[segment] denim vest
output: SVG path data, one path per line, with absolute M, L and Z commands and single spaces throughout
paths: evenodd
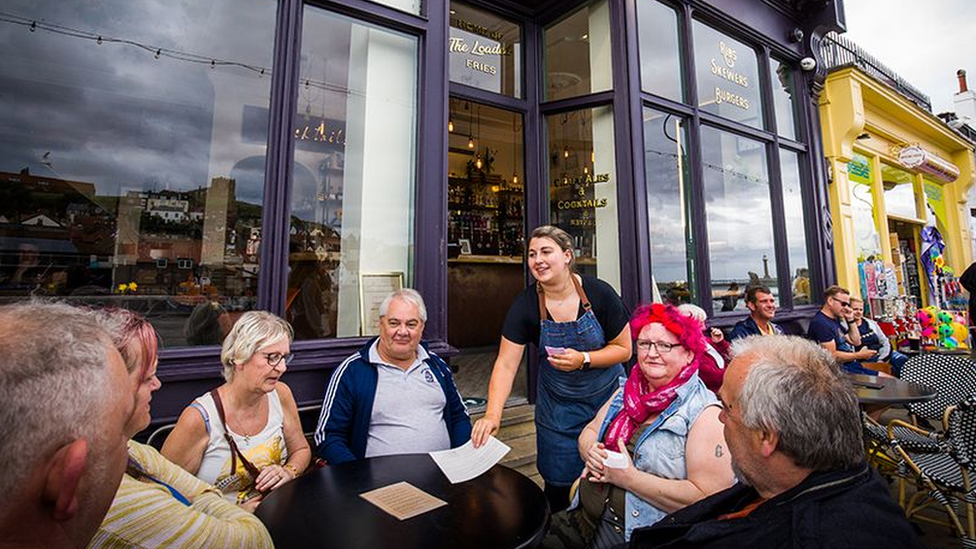
M 678 387 L 676 399 L 658 416 L 637 441 L 632 459 L 636 469 L 667 479 L 687 479 L 685 454 L 687 437 L 694 422 L 703 408 L 719 403 L 714 394 L 708 390 L 696 373 L 683 385 Z M 629 540 L 633 529 L 653 525 L 668 514 L 632 493 L 627 491 L 624 516 L 625 524 L 625 539 Z M 621 389 L 615 394 L 599 432 L 598 440 L 603 440 L 606 430 L 623 406 L 623 389 L 626 379 L 622 377 L 619 382 Z

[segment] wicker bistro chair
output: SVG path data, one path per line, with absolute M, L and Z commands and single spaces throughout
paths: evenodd
M 911 519 L 937 523 L 942 522 L 920 514 L 925 508 L 940 508 L 946 513 L 951 527 L 962 539 L 963 548 L 976 549 L 976 521 L 973 516 L 976 503 L 976 489 L 973 485 L 973 474 L 976 470 L 976 396 L 972 396 L 958 405 L 949 407 L 944 414 L 945 435 L 940 438 L 938 451 L 914 450 L 902 446 L 897 439 L 892 438 L 892 447 L 901 457 L 905 465 L 918 480 L 919 488 L 904 507 L 906 516 Z M 889 434 L 893 431 L 894 424 L 905 429 L 918 430 L 921 434 L 926 432 L 901 420 L 893 420 L 889 425 Z M 960 505 L 965 508 L 965 526 L 957 509 Z
M 936 422 L 941 422 L 948 407 L 956 405 L 976 393 L 976 362 L 964 356 L 954 355 L 943 355 L 932 353 L 912 357 L 903 367 L 901 379 L 907 381 L 930 387 L 937 391 L 936 397 L 928 401 L 911 403 L 907 405 L 914 424 L 918 425 L 920 418 Z
M 880 424 L 863 413 L 862 417 L 868 458 L 882 473 L 904 477 L 906 472 L 903 464 L 899 467 L 899 456 L 892 451 L 891 442 L 896 439 L 903 449 L 920 452 L 939 452 L 944 435 L 941 429 L 922 429 L 918 424 L 942 423 L 944 413 L 947 408 L 960 402 L 968 396 L 976 393 L 976 363 L 965 357 L 950 355 L 926 354 L 913 357 L 904 366 L 901 379 L 930 387 L 937 391 L 936 397 L 928 401 L 907 404 L 912 424 L 896 421 L 887 426 Z M 900 502 L 904 505 L 904 482 L 900 481 Z

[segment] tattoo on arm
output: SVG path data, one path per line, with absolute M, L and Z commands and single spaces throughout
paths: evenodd
M 715 458 L 719 458 L 723 456 L 723 449 L 721 445 L 717 445 L 715 449 Z

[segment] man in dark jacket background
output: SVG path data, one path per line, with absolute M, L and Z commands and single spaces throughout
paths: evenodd
M 886 483 L 865 463 L 859 407 L 851 385 L 841 378 L 833 356 L 814 343 L 794 336 L 753 336 L 733 343 L 734 357 L 719 393 L 724 409 L 720 415 L 738 484 L 672 514 L 651 527 L 635 530 L 631 540 L 632 548 L 796 548 L 809 547 L 852 548 L 881 547 L 892 549 L 921 547 L 910 524 L 891 497 Z
M 783 330 L 777 325 L 772 322 L 776 309 L 775 298 L 768 286 L 756 285 L 748 288 L 746 292 L 746 306 L 750 312 L 749 316 L 735 324 L 729 337 L 729 341 L 746 337 L 752 335 L 767 335 L 782 334 Z

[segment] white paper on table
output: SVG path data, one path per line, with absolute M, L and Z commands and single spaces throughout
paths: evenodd
M 501 460 L 512 448 L 490 435 L 482 447 L 475 449 L 472 440 L 457 448 L 442 451 L 430 452 L 432 458 L 451 483 L 455 484 L 476 478 L 487 471 Z

